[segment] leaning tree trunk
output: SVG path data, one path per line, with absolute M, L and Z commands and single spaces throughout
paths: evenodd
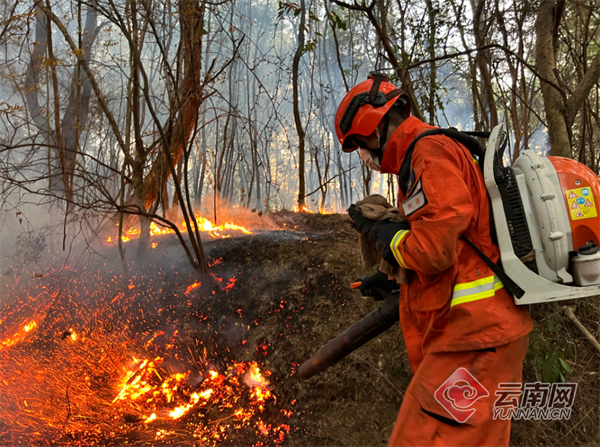
M 183 78 L 177 95 L 179 103 L 174 106 L 176 110 L 172 113 L 169 121 L 164 127 L 166 140 L 170 146 L 160 151 L 160 155 L 155 162 L 144 180 L 144 198 L 146 207 L 149 208 L 157 199 L 160 192 L 170 176 L 169 163 L 165 156 L 167 152 L 173 166 L 176 166 L 183 152 L 184 145 L 188 143 L 195 126 L 199 108 L 202 102 L 203 85 L 201 83 L 200 72 L 202 57 L 202 39 L 203 29 L 202 25 L 204 8 L 195 1 L 187 0 L 181 0 L 180 5 L 182 28 L 183 61 L 185 65 Z

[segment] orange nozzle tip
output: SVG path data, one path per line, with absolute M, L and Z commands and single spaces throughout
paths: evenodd
M 356 289 L 360 288 L 360 287 L 362 283 L 362 281 L 360 282 L 355 282 L 351 283 L 351 287 L 352 289 Z

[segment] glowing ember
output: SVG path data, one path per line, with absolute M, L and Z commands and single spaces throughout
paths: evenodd
M 230 278 L 228 281 L 227 285 L 225 287 L 225 291 L 229 291 L 234 287 L 236 282 L 236 278 Z
M 221 408 L 235 418 L 236 428 L 253 426 L 262 437 L 281 431 L 285 434 L 290 428 L 286 425 L 274 427 L 257 416 L 265 410 L 267 404 L 276 402 L 267 382 L 256 363 L 234 363 L 225 375 L 211 369 L 204 374 L 204 379 L 193 392 L 187 381 L 192 371 L 167 375 L 159 366 L 164 359 L 157 358 L 153 360 L 145 360 L 134 359 L 135 370 L 126 372 L 121 390 L 112 402 L 121 408 L 123 413 L 142 411 L 149 415 L 143 418 L 145 424 L 150 424 L 155 421 L 178 420 L 186 416 L 190 418 L 189 423 L 193 425 L 194 437 L 212 441 L 224 440 L 224 433 L 220 430 L 216 430 L 213 424 L 204 421 L 205 416 L 200 410 L 208 408 Z M 165 410 L 168 404 L 176 404 L 171 410 Z M 242 381 L 248 388 L 242 385 Z
M 249 368 L 247 372 L 244 377 L 244 383 L 251 387 L 255 387 L 264 388 L 268 386 L 269 382 L 262 376 L 258 367 L 254 362 Z
M 185 293 L 186 295 L 194 289 L 201 286 L 203 284 L 200 282 L 194 282 L 192 285 L 188 286 Z

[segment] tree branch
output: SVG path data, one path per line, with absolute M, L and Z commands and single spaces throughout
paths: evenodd
M 57 26 L 65 38 L 71 50 L 78 60 L 87 75 L 98 100 L 99 104 L 108 120 L 111 128 L 126 158 L 127 158 L 127 153 L 124 142 L 115 119 L 113 115 L 110 111 L 98 84 L 90 68 L 85 59 L 85 56 L 75 44 L 68 32 L 66 28 L 57 16 L 50 10 L 41 3 L 38 6 Z
M 587 97 L 593 86 L 598 82 L 600 74 L 600 51 L 599 49 L 591 63 L 590 67 L 585 74 L 577 86 L 570 98 L 568 99 L 566 107 L 567 124 L 570 128 L 573 125 L 577 112 Z
M 587 329 L 575 315 L 571 307 L 566 306 L 562 308 L 566 316 L 581 332 L 591 343 L 596 350 L 600 353 L 600 343 L 596 339 Z
M 446 60 L 465 55 L 475 52 L 493 48 L 502 50 L 511 55 L 525 66 L 537 77 L 542 81 L 547 83 L 564 95 L 564 90 L 556 84 L 540 75 L 536 68 L 530 64 L 510 49 L 500 44 L 488 44 L 477 48 L 473 48 L 450 54 L 447 54 L 430 59 L 425 59 L 411 64 L 407 66 L 409 70 L 420 66 L 426 64 L 437 61 Z

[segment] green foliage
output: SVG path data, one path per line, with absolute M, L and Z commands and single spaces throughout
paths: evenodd
M 347 24 L 334 12 L 332 11 L 326 14 L 328 18 L 333 25 L 335 27 L 342 30 L 347 30 Z
M 294 17 L 296 17 L 301 13 L 301 9 L 299 5 L 297 3 L 293 2 L 287 2 L 279 1 L 278 4 L 278 13 L 277 17 L 280 18 L 284 15 L 287 15 L 291 13 L 289 12 L 293 12 Z
M 316 39 L 312 39 L 308 41 L 302 49 L 302 54 L 309 52 L 311 52 L 315 50 L 317 43 Z
M 566 382 L 565 374 L 572 374 L 572 369 L 565 360 L 563 354 L 558 349 L 547 354 L 542 367 L 542 377 L 544 381 L 549 383 L 560 382 Z

